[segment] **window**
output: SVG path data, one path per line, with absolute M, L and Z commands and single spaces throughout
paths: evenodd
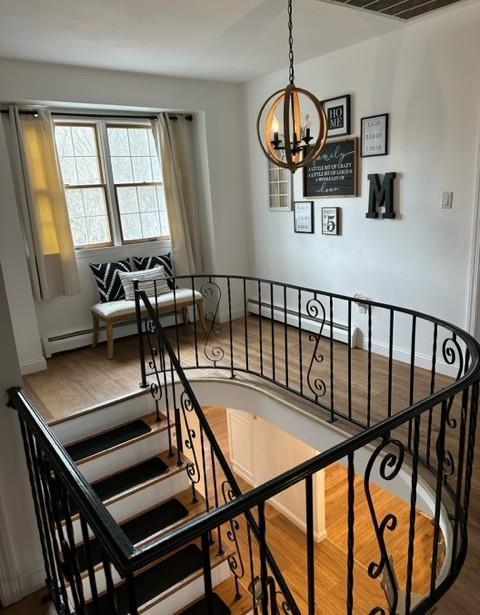
M 169 231 L 162 180 L 160 164 L 151 128 L 147 127 L 133 127 L 107 126 L 109 148 L 113 179 L 120 217 L 122 237 L 126 241 L 135 241 L 169 235 Z
M 288 169 L 281 168 L 269 160 L 268 161 L 268 183 L 269 205 L 270 209 L 287 211 L 291 210 L 290 181 L 290 173 Z
M 112 245 L 112 238 L 106 200 L 106 189 L 101 166 L 95 125 L 71 125 L 57 124 L 55 130 L 57 147 L 63 178 L 73 240 L 76 247 L 81 247 L 95 245 Z
M 110 123 L 104 119 L 91 122 L 69 121 L 57 121 L 55 127 L 56 142 L 64 184 L 74 244 L 76 248 L 109 246 L 165 238 L 170 235 L 165 199 L 160 160 L 157 152 L 151 124 Z

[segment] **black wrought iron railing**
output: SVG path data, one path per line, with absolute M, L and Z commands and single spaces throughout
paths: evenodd
M 237 595 L 248 594 L 253 613 L 323 613 L 323 601 L 333 595 L 338 613 L 425 613 L 451 587 L 463 564 L 467 549 L 469 504 L 477 417 L 480 358 L 478 342 L 457 327 L 418 312 L 366 300 L 254 278 L 212 275 L 176 277 L 168 297 L 155 291 L 149 298 L 137 283 L 136 294 L 138 337 L 142 385 L 150 387 L 160 420 L 169 421 L 169 453 L 187 466 L 195 497 L 203 497 L 206 512 L 140 547 L 131 544 L 23 392 L 11 390 L 11 401 L 19 413 L 46 568 L 47 585 L 59 613 L 137 613 L 141 606 L 137 598 L 136 575 L 141 569 L 193 540 L 201 544 L 207 612 L 212 612 L 211 550 L 227 552 Z M 195 371 L 205 378 L 205 373 L 266 381 L 268 386 L 296 395 L 313 414 L 347 428 L 344 441 L 244 494 L 193 391 Z M 331 587 L 315 544 L 313 484 L 317 475 L 335 464 L 343 464 L 346 471 L 344 492 L 345 560 L 335 571 L 335 585 Z M 305 517 L 303 561 L 292 570 L 285 562 L 282 546 L 269 540 L 272 523 L 265 513 L 270 501 L 295 485 L 302 487 Z M 71 510 L 79 510 L 82 537 L 87 547 L 94 536 L 102 547 L 101 571 L 90 564 L 82 578 L 69 519 Z M 404 489 L 402 499 L 409 512 L 401 519 L 380 500 L 375 486 L 381 482 L 387 489 L 401 479 Z M 369 528 L 376 555 L 367 562 L 367 573 L 360 578 L 357 560 Z M 118 603 L 118 583 L 124 584 L 128 605 Z M 424 511 L 426 498 L 432 504 L 426 530 Z M 99 573 L 102 577 L 102 591 L 97 590 Z M 392 540 L 402 530 L 403 541 Z

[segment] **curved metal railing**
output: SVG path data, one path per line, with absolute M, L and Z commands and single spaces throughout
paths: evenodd
M 171 442 L 189 458 L 193 488 L 200 491 L 208 504 L 204 514 L 138 548 L 130 543 L 21 390 L 11 391 L 11 402 L 19 411 L 50 588 L 58 609 L 73 603 L 75 612 L 95 612 L 95 574 L 89 571 L 92 597 L 87 607 L 69 534 L 55 519 L 66 519 L 72 504 L 79 508 L 84 541 L 93 533 L 102 546 L 109 612 L 119 612 L 110 571 L 114 568 L 129 588 L 129 612 L 136 613 L 135 572 L 191 540 L 200 539 L 205 555 L 212 540 L 230 540 L 230 562 L 238 593 L 250 593 L 254 613 L 303 612 L 299 605 L 305 603 L 308 614 L 321 610 L 321 583 L 315 563 L 313 482 L 317 474 L 337 462 L 345 465 L 346 553 L 340 613 L 423 613 L 437 602 L 455 580 L 465 560 L 480 373 L 479 344 L 459 328 L 419 312 L 366 300 L 251 277 L 211 275 L 207 276 L 178 276 L 171 280 L 172 294 L 167 298 L 154 291 L 149 298 L 136 283 L 138 337 L 143 385 L 149 385 L 157 408 L 172 420 Z M 353 428 L 353 434 L 345 441 L 243 494 L 207 422 L 187 374 L 208 369 L 231 377 L 254 376 L 299 397 L 315 413 Z M 303 485 L 305 500 L 305 574 L 303 586 L 292 589 L 289 572 L 277 564 L 278 552 L 268 541 L 269 520 L 264 511 L 270 499 L 293 486 Z M 364 499 L 378 555 L 368 563 L 369 604 L 359 596 L 355 562 L 366 519 L 357 519 L 358 505 Z M 402 476 L 408 478 L 407 518 L 400 522 L 396 509 L 385 513 L 375 494 L 375 483 L 392 484 Z M 420 482 L 429 495 L 431 504 L 428 539 L 419 552 L 417 545 L 420 503 Z M 390 541 L 404 523 L 401 553 Z M 204 556 L 205 594 L 211 597 L 213 589 Z M 49 514 L 61 505 L 62 515 Z M 211 454 L 210 467 L 204 461 Z

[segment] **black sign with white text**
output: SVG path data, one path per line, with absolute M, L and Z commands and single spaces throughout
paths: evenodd
M 318 157 L 303 169 L 303 180 L 304 196 L 321 198 L 332 197 L 352 197 L 357 196 L 358 142 L 356 138 L 349 138 L 339 141 L 327 142 Z

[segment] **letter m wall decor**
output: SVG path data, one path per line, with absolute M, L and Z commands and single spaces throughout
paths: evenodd
M 384 208 L 381 218 L 394 219 L 396 215 L 394 211 L 394 204 L 393 181 L 396 176 L 396 172 L 389 172 L 384 175 L 382 183 L 379 174 L 369 174 L 368 179 L 370 183 L 369 188 L 369 198 L 368 211 L 365 216 L 368 218 L 379 218 L 379 208 Z

